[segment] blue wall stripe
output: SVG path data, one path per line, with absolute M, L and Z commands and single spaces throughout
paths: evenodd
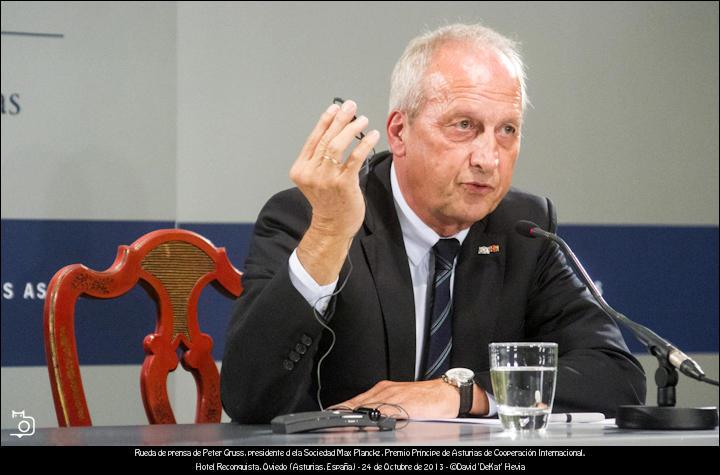
M 687 352 L 718 352 L 718 227 L 616 226 L 561 226 L 559 231 L 573 248 L 594 280 L 602 282 L 604 295 L 610 304 L 628 316 L 648 326 Z M 82 263 L 96 270 L 104 270 L 112 264 L 119 244 L 132 244 L 139 236 L 156 229 L 174 227 L 173 222 L 127 221 L 2 220 L 1 236 L 2 240 L 2 366 L 45 365 L 42 332 L 42 315 L 43 301 L 38 283 L 47 283 L 55 272 L 66 264 Z M 140 287 L 127 295 L 114 301 L 80 300 L 76 314 L 76 331 L 81 364 L 135 364 L 143 361 L 142 339 L 154 329 L 156 307 Z M 207 224 L 187 223 L 179 226 L 203 234 L 216 245 L 226 247 L 230 260 L 242 271 L 253 228 L 252 224 Z M 221 360 L 225 334 L 233 303 L 209 286 L 200 299 L 200 326 L 215 339 L 214 357 Z M 642 348 L 628 335 L 627 340 L 633 351 L 643 353 Z
M 2 279 L 3 287 L 2 310 L 2 366 L 45 365 L 42 324 L 43 299 L 37 296 L 42 292 L 32 292 L 39 283 L 47 284 L 57 270 L 68 264 L 81 263 L 97 271 L 106 270 L 113 262 L 119 244 L 131 244 L 140 236 L 155 229 L 175 227 L 171 221 L 71 221 L 49 220 L 2 220 Z M 119 364 L 143 361 L 142 338 L 154 328 L 154 304 L 144 294 L 143 290 L 138 288 L 118 300 L 116 305 L 109 301 L 82 299 L 76 308 L 76 330 L 81 364 Z M 13 299 L 8 298 L 8 285 L 12 285 Z
M 603 297 L 612 307 L 634 320 L 647 326 L 686 352 L 718 352 L 718 227 L 702 226 L 630 226 L 564 225 L 558 231 L 573 249 L 593 280 L 602 282 Z M 624 333 L 632 352 L 643 353 L 645 348 L 628 333 Z

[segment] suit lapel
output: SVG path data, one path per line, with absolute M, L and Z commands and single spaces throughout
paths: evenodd
M 505 271 L 506 235 L 485 232 L 486 220 L 482 220 L 474 225 L 463 243 L 455 272 L 453 296 L 453 348 L 451 358 L 451 367 L 465 367 L 481 370 L 488 368 L 487 345 L 492 341 L 501 310 L 500 299 Z M 485 246 L 480 253 L 478 249 Z
M 385 159 L 376 164 L 365 185 L 366 207 L 366 234 L 360 241 L 369 268 L 373 278 L 382 310 L 387 341 L 388 363 L 388 379 L 396 381 L 414 381 L 415 363 L 415 314 L 413 290 L 408 261 L 400 226 L 395 210 L 389 179 L 390 159 Z
M 388 379 L 396 381 L 413 381 L 415 368 L 415 311 L 411 277 L 400 226 L 395 210 L 389 178 L 390 153 L 374 157 L 373 171 L 362 180 L 366 201 L 365 236 L 359 240 L 368 266 L 373 277 L 383 316 L 387 340 L 388 362 Z M 507 247 L 505 234 L 486 232 L 487 218 L 473 225 L 461 249 L 455 273 L 453 296 L 453 348 L 450 367 L 466 367 L 482 371 L 488 368 L 488 345 L 494 338 L 495 329 L 501 314 L 501 296 L 504 278 Z M 486 247 L 486 253 L 478 253 L 479 247 Z

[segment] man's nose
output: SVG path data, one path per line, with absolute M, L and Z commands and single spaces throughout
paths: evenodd
M 492 172 L 499 166 L 499 146 L 493 134 L 481 133 L 473 142 L 470 157 L 470 166 L 481 168 L 480 169 L 485 172 Z

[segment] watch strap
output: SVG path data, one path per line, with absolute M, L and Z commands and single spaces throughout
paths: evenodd
M 470 382 L 471 383 L 459 385 L 458 388 L 460 395 L 460 404 L 458 416 L 460 418 L 469 417 L 473 402 L 473 389 L 474 384 Z

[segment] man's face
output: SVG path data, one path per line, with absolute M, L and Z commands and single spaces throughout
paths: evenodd
M 490 50 L 483 50 L 455 43 L 445 45 L 434 54 L 424 80 L 425 101 L 412 122 L 405 113 L 394 112 L 388 120 L 389 131 L 394 120 L 401 123 L 398 140 L 391 140 L 398 180 L 405 199 L 418 216 L 439 234 L 447 236 L 470 226 L 493 211 L 508 191 L 520 146 L 520 133 L 522 122 L 522 99 L 518 73 L 503 54 Z

